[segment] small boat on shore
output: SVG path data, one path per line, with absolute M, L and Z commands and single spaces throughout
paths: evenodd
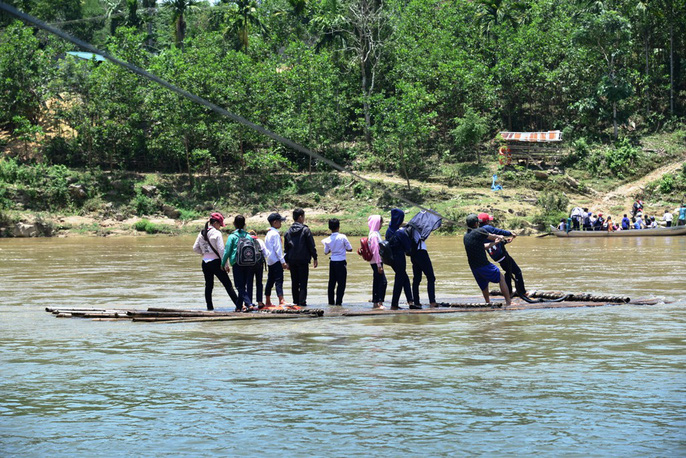
M 568 232 L 559 230 L 551 225 L 551 233 L 558 237 L 616 237 L 671 236 L 675 236 L 686 235 L 686 226 L 676 226 L 668 228 L 664 227 L 649 229 L 635 229 L 615 231 L 589 231 L 573 230 Z

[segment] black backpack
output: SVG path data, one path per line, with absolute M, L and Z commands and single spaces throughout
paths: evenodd
M 388 240 L 384 240 L 379 242 L 379 254 L 383 263 L 388 265 L 392 265 L 394 261 L 393 258 L 393 254 L 391 244 Z
M 259 263 L 262 256 L 256 242 L 252 237 L 248 236 L 249 237 L 239 237 L 237 244 L 237 255 L 236 264 L 240 266 L 249 267 L 255 266 Z

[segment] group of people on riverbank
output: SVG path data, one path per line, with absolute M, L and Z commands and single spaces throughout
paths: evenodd
M 566 219 L 561 219 L 556 229 L 568 232 L 572 230 L 597 231 L 610 231 L 652 229 L 661 227 L 661 225 L 654 215 L 649 215 L 644 210 L 644 205 L 642 201 L 638 199 L 633 204 L 630 217 L 624 213 L 622 219 L 613 220 L 611 216 L 600 213 L 594 214 L 586 208 L 576 207 L 571 211 L 570 218 Z M 675 213 L 677 214 L 677 226 L 686 225 L 686 205 L 683 204 L 673 212 L 666 208 L 661 219 L 663 227 L 672 227 Z
M 237 215 L 233 221 L 234 230 L 224 244 L 221 229 L 225 224 L 223 214 L 213 212 L 196 239 L 193 250 L 202 256 L 202 269 L 205 280 L 205 298 L 208 311 L 214 309 L 212 297 L 215 277 L 221 282 L 238 311 L 244 312 L 266 308 L 294 306 L 307 307 L 307 290 L 310 262 L 314 268 L 318 268 L 318 253 L 312 232 L 305 223 L 305 211 L 296 208 L 293 212 L 293 223 L 286 232 L 282 244 L 280 230 L 285 219 L 278 212 L 268 215 L 269 230 L 262 242 L 253 231 L 246 232 L 244 215 Z M 409 309 L 420 309 L 419 288 L 424 277 L 426 278 L 429 307 L 438 307 L 435 295 L 436 278 L 426 244 L 428 236 L 441 225 L 441 217 L 431 212 L 420 212 L 406 224 L 404 211 L 396 208 L 391 211 L 391 219 L 383 239 L 380 232 L 384 222 L 381 215 L 368 216 L 369 235 L 360 240 L 359 255 L 370 264 L 372 271 L 372 300 L 374 309 L 383 309 L 388 285 L 385 268 L 390 266 L 394 273 L 394 282 L 390 310 L 400 309 L 399 302 L 403 292 Z M 525 289 L 521 271 L 506 249 L 505 244 L 512 240 L 517 234 L 491 226 L 491 215 L 484 213 L 467 217 L 468 231 L 464 238 L 469 265 L 486 301 L 490 302 L 488 282 L 498 283 L 508 305 L 513 292 L 511 284 L 514 279 L 518 294 L 525 295 Z M 340 221 L 334 218 L 329 220 L 330 236 L 323 240 L 324 254 L 331 254 L 327 294 L 329 305 L 342 306 L 347 280 L 347 253 L 354 250 L 346 235 L 340 232 Z M 283 288 L 285 270 L 290 271 L 292 295 L 292 305 L 285 300 Z M 505 269 L 505 274 L 487 260 L 486 252 Z M 413 278 L 411 283 L 407 270 L 407 256 L 411 261 Z M 262 277 L 265 265 L 267 269 L 267 280 L 263 290 Z M 272 290 L 276 290 L 277 301 L 272 302 Z M 233 271 L 233 284 L 227 274 Z M 257 293 L 253 297 L 253 285 Z

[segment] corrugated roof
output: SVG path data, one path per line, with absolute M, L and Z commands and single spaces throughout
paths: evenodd
M 562 136 L 561 131 L 549 131 L 547 132 L 500 132 L 500 136 L 507 141 L 534 142 L 558 142 L 562 141 Z

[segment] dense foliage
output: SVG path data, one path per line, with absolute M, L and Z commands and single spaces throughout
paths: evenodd
M 575 139 L 579 158 L 590 171 L 630 176 L 644 158 L 629 138 L 639 133 L 682 124 L 686 108 L 686 0 L 650 1 L 456 0 L 224 0 L 208 3 L 191 0 L 85 0 L 17 0 L 10 3 L 214 103 L 297 142 L 345 166 L 379 168 L 409 178 L 435 171 L 441 163 L 479 159 L 480 148 L 500 130 L 564 130 L 567 139 Z M 184 172 L 191 186 L 197 176 L 230 170 L 242 174 L 310 170 L 319 166 L 309 158 L 176 95 L 109 62 L 86 61 L 66 54 L 71 45 L 0 15 L 0 126 L 24 145 L 22 159 L 43 158 L 53 164 L 145 171 Z M 605 150 L 584 148 L 585 142 L 618 142 Z

